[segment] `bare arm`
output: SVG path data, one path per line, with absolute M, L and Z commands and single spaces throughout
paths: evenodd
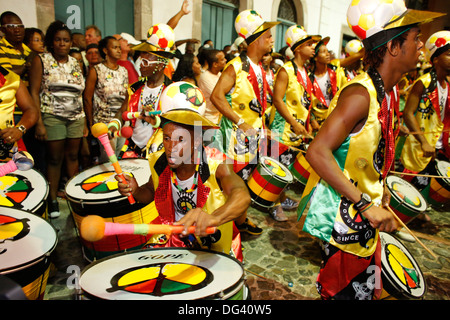
M 38 119 L 36 123 L 35 135 L 37 139 L 43 141 L 47 139 L 47 133 L 44 124 L 43 125 L 40 109 L 41 104 L 40 99 L 40 95 L 41 85 L 43 74 L 43 70 L 41 58 L 39 56 L 35 56 L 32 62 L 30 70 L 30 80 L 29 78 L 30 92 L 31 96 L 34 102 L 34 104 L 38 112 Z
M 306 158 L 317 174 L 339 193 L 354 203 L 358 202 L 361 198 L 361 191 L 354 185 L 350 182 L 339 167 L 332 153 L 337 150 L 350 133 L 359 131 L 366 120 L 369 110 L 370 97 L 366 89 L 359 85 L 350 85 L 341 92 L 337 105 L 335 109 L 324 123 L 317 135 L 309 147 Z M 390 212 L 384 209 L 374 206 L 363 213 L 373 227 L 378 228 L 382 231 L 392 231 L 396 229 L 397 225 L 396 221 Z
M 183 16 L 188 14 L 191 12 L 188 8 L 189 4 L 189 1 L 188 0 L 184 0 L 181 8 L 179 12 L 168 21 L 167 24 L 168 25 L 173 29 L 175 29 L 178 24 L 180 20 Z
M 415 117 L 415 113 L 419 105 L 421 96 L 424 88 L 422 81 L 417 81 L 411 89 L 410 93 L 406 101 L 405 108 L 403 113 L 403 117 L 406 125 L 410 131 L 415 132 L 414 137 L 418 140 L 422 147 L 423 155 L 425 157 L 431 157 L 435 155 L 435 148 L 429 144 L 424 135 L 419 133 L 422 131 Z
M 137 202 L 147 204 L 151 203 L 154 199 L 154 192 L 153 181 L 151 177 L 150 177 L 148 182 L 141 186 L 138 186 L 137 182 L 135 178 L 125 174 L 124 177 L 128 181 L 124 182 L 116 175 L 115 177 L 118 182 L 118 192 L 122 195 L 127 197 L 132 194 L 136 201 Z
M 91 128 L 94 123 L 93 122 L 93 98 L 96 85 L 98 77 L 95 68 L 90 68 L 87 76 L 85 89 L 83 94 L 83 98 L 84 110 L 85 111 L 88 128 Z

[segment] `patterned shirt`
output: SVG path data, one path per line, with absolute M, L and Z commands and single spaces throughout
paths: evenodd
M 97 81 L 94 93 L 93 116 L 94 123 L 102 122 L 108 124 L 120 108 L 126 97 L 128 85 L 128 72 L 124 67 L 120 66 L 115 70 L 108 68 L 105 64 L 101 63 L 94 67 L 97 74 Z
M 85 87 L 85 80 L 78 62 L 75 58 L 68 56 L 68 61 L 65 63 L 60 63 L 56 61 L 51 53 L 45 53 L 40 55 L 43 66 L 43 72 L 41 88 L 41 112 L 51 114 L 69 120 L 76 120 L 85 117 L 83 107 L 82 94 Z

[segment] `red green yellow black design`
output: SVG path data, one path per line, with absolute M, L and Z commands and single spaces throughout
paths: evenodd
M 25 218 L 23 219 L 17 219 L 13 217 L 5 215 L 0 215 L 0 243 L 4 243 L 6 240 L 15 241 L 25 237 L 30 231 L 29 220 Z M 4 253 L 4 251 L 0 251 L 0 254 Z
M 97 173 L 85 179 L 80 183 L 78 184 L 82 190 L 83 190 L 87 193 L 102 194 L 117 191 L 118 186 L 118 182 L 115 178 L 116 172 L 114 171 L 107 171 L 105 172 Z M 132 175 L 130 172 L 126 174 Z
M 11 174 L 0 177 L 0 206 L 18 209 L 22 209 L 23 207 L 22 203 L 29 195 L 34 189 L 32 186 L 30 181 L 26 177 L 19 175 Z
M 107 292 L 114 292 L 120 290 L 133 293 L 144 294 L 160 297 L 166 295 L 171 295 L 198 290 L 208 285 L 213 280 L 213 276 L 211 272 L 203 267 L 182 263 L 160 263 L 132 268 L 122 271 L 115 275 L 111 280 L 111 288 L 106 289 Z

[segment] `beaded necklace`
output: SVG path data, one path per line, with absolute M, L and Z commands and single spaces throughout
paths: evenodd
M 197 164 L 195 170 L 194 176 L 194 180 L 192 185 L 191 188 L 185 191 L 184 192 L 178 184 L 177 177 L 175 171 L 176 170 L 171 170 L 171 178 L 173 185 L 177 188 L 179 192 L 183 192 L 190 193 L 194 191 L 197 188 L 198 184 L 198 174 L 199 164 Z
M 155 111 L 156 109 L 157 108 L 153 108 L 157 101 L 159 96 L 160 96 L 164 86 L 165 85 L 161 84 L 158 94 L 157 94 L 154 102 L 149 104 L 144 104 L 144 100 L 143 97 L 145 86 L 148 86 L 145 84 L 141 91 L 140 98 L 140 102 L 143 110 L 148 111 Z

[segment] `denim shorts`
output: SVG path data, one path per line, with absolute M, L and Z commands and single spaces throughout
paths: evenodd
M 75 120 L 70 120 L 46 113 L 42 113 L 42 119 L 47 131 L 47 141 L 63 140 L 67 138 L 80 138 L 83 136 L 83 132 L 85 123 L 85 117 Z

